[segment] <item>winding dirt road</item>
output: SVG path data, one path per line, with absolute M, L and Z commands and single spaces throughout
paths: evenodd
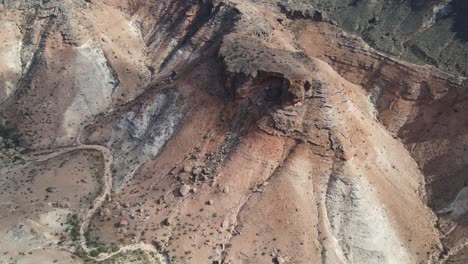
M 35 156 L 29 158 L 25 158 L 25 160 L 33 162 L 39 162 L 49 160 L 72 151 L 81 150 L 94 150 L 98 151 L 102 154 L 104 161 L 104 168 L 101 181 L 102 185 L 101 193 L 96 198 L 87 211 L 82 214 L 79 218 L 81 222 L 80 225 L 80 233 L 79 235 L 80 239 L 79 243 L 81 247 L 88 255 L 93 249 L 88 248 L 86 241 L 85 234 L 89 226 L 91 219 L 98 209 L 100 208 L 111 192 L 112 186 L 112 177 L 113 177 L 111 168 L 113 161 L 113 156 L 111 151 L 106 147 L 99 145 L 83 145 L 78 141 L 78 146 L 64 148 L 49 154 L 39 155 L 40 157 Z M 154 253 L 160 263 L 166 264 L 167 262 L 164 257 L 150 244 L 139 242 L 141 243 L 129 245 L 121 247 L 118 251 L 110 253 L 102 253 L 97 257 L 88 256 L 96 261 L 103 261 L 124 252 L 140 250 Z

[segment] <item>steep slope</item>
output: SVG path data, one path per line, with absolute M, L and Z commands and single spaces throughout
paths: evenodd
M 466 217 L 467 122 L 463 110 L 468 108 L 468 81 L 432 67 L 401 61 L 376 51 L 359 38 L 344 32 L 339 27 L 349 22 L 337 19 L 349 14 L 346 8 L 326 8 L 326 2 L 300 1 L 156 1 L 136 0 L 130 1 L 95 0 L 91 1 L 5 1 L 0 5 L 2 32 L 7 38 L 0 48 L 0 114 L 0 181 L 6 182 L 0 195 L 11 215 L 0 217 L 0 263 L 33 263 L 37 260 L 61 263 L 97 262 L 104 263 L 311 263 L 461 263 L 468 252 Z M 440 69 L 452 69 L 457 63 L 448 63 Z M 365 4 L 361 1 L 355 1 L 353 11 Z M 31 203 L 37 203 L 41 210 L 31 208 Z
M 441 69 L 465 76 L 468 76 L 468 65 L 466 61 L 467 54 L 468 24 L 467 16 L 468 12 L 468 5 L 466 1 L 460 0 L 403 0 L 382 1 L 364 0 L 328 1 L 318 0 L 310 0 L 308 1 L 291 1 L 295 2 L 309 2 L 314 7 L 327 12 L 334 21 L 347 31 L 358 34 L 372 46 L 391 55 L 417 63 L 424 63 L 431 64 Z

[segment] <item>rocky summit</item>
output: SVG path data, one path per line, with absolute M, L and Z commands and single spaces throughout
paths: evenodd
M 468 55 L 468 0 L 22 0 L 1 0 L 0 9 L 0 264 L 161 263 L 226 264 L 230 263 L 327 264 L 427 263 L 431 264 L 468 263 Z

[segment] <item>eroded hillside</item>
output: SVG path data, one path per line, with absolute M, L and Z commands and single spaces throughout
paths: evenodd
M 4 1 L 0 6 L 0 147 L 0 209 L 0 263 L 426 263 L 463 263 L 468 254 L 468 118 L 468 81 L 463 76 L 466 53 L 463 30 L 442 29 L 451 34 L 460 49 L 446 47 L 433 62 L 413 51 L 432 40 L 417 40 L 447 20 L 457 21 L 463 9 L 447 12 L 427 26 L 425 10 L 443 5 L 442 0 L 420 5 L 402 4 L 400 12 L 422 14 L 420 23 L 426 26 L 400 43 L 397 32 L 394 43 L 378 41 L 371 36 L 388 36 L 377 29 L 395 22 L 380 18 L 370 6 L 386 13 L 390 1 L 355 1 L 342 8 L 333 1 L 194 0 L 190 1 L 168 0 Z M 350 12 L 356 12 L 372 26 L 350 21 Z M 396 16 L 401 33 L 413 25 Z M 409 53 L 434 66 L 412 64 Z M 401 49 L 392 53 L 379 42 Z M 361 33 L 364 40 L 343 30 Z

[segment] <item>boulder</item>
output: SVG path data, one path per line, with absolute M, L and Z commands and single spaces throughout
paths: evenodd
M 119 226 L 122 227 L 130 225 L 129 224 L 127 220 L 123 219 L 119 222 Z
M 189 165 L 185 165 L 183 169 L 183 171 L 187 173 L 191 173 L 193 169 L 193 166 Z
M 166 226 L 171 226 L 173 224 L 171 218 L 167 218 L 163 220 L 162 224 Z
M 46 190 L 47 192 L 51 193 L 55 193 L 59 190 L 55 187 L 47 187 Z
M 275 259 L 276 263 L 279 264 L 285 264 L 286 262 L 284 258 L 280 256 L 277 256 Z
M 179 189 L 180 194 L 184 197 L 188 195 L 191 189 L 191 187 L 189 185 L 183 184 Z

